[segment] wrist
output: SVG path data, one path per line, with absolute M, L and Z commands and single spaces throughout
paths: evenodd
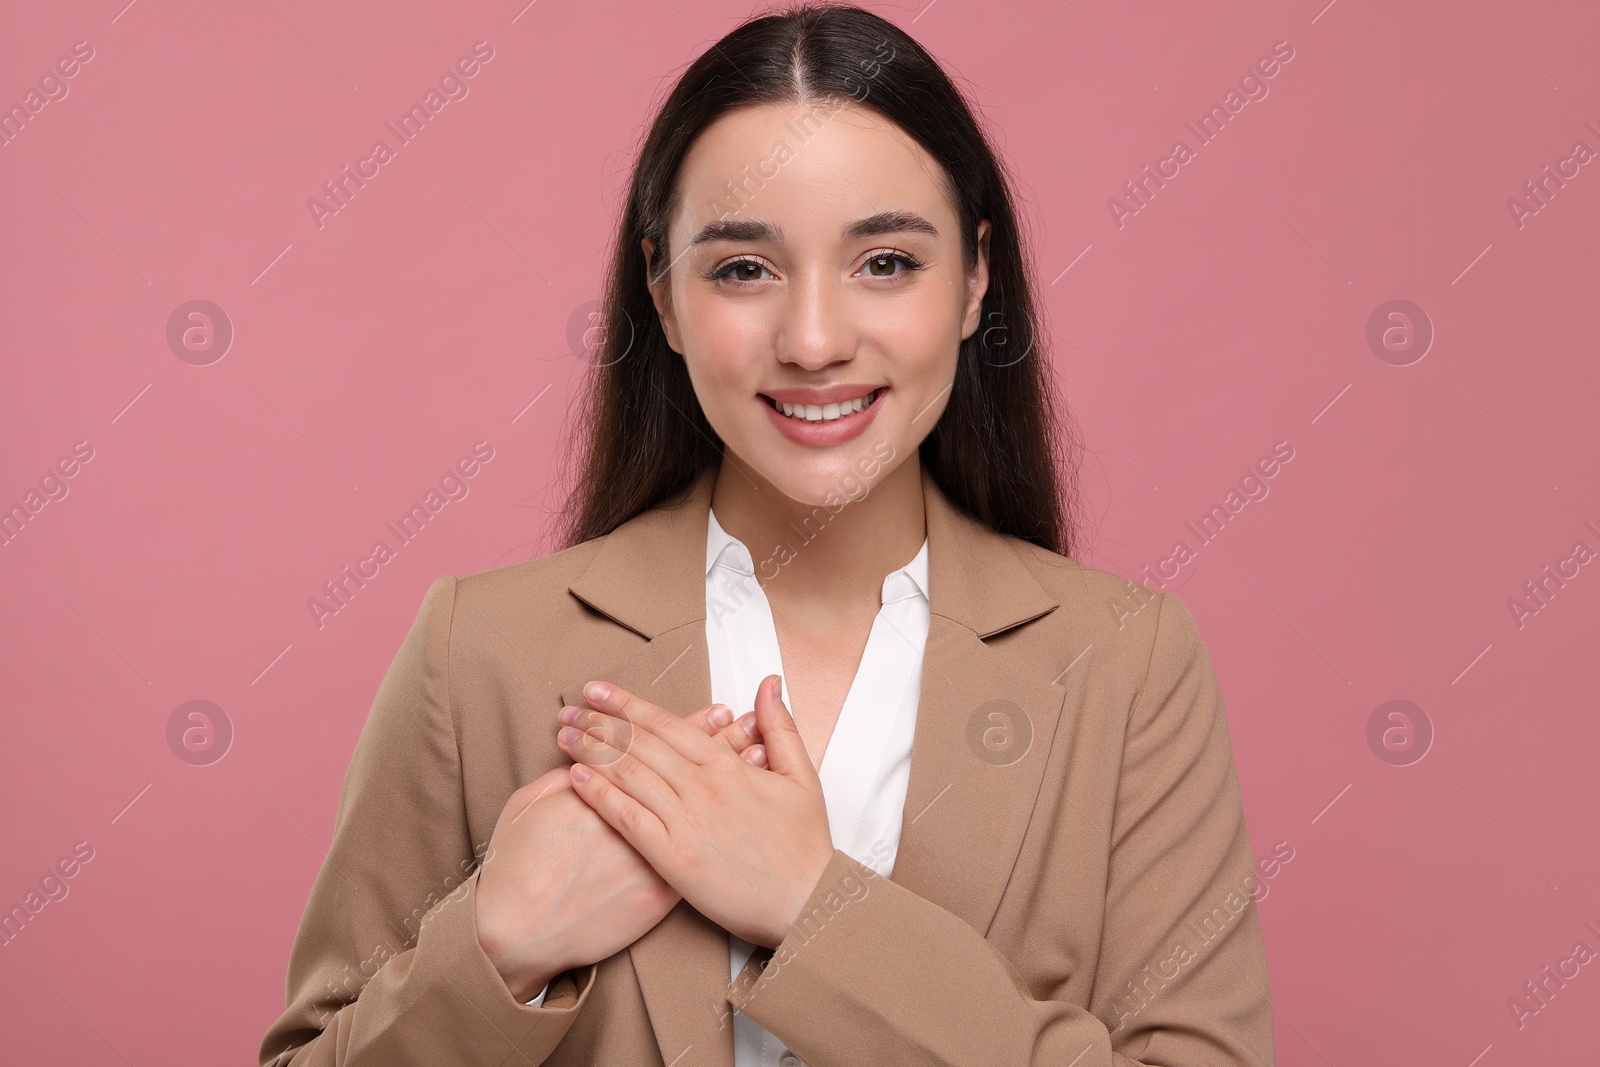
M 825 855 L 820 855 L 809 871 L 802 873 L 791 890 L 792 906 L 785 909 L 785 915 L 770 939 L 770 944 L 763 942 L 766 947 L 775 949 L 785 940 L 803 914 L 806 903 L 813 895 L 833 857 L 835 849 L 831 845 Z
M 485 951 L 511 996 L 520 1004 L 524 1004 L 549 986 L 560 971 L 547 965 L 534 965 L 521 961 L 499 959 Z
M 547 987 L 564 968 L 542 961 L 532 961 L 522 956 L 502 950 L 494 940 L 479 932 L 480 947 L 513 998 L 519 1003 L 525 1003 Z

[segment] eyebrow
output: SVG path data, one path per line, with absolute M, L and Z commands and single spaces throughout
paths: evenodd
M 714 220 L 705 226 L 689 242 L 690 248 L 702 243 L 720 240 L 750 242 L 785 243 L 782 228 L 763 220 L 731 218 Z M 841 238 L 845 240 L 896 233 L 917 232 L 939 237 L 939 231 L 931 222 L 916 213 L 907 211 L 883 211 L 848 224 L 841 232 Z

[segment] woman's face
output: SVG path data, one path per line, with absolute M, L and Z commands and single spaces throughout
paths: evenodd
M 956 211 L 937 162 L 901 129 L 873 110 L 836 101 L 808 110 L 797 105 L 767 105 L 736 110 L 717 121 L 694 143 L 679 174 L 679 209 L 668 230 L 671 271 L 651 289 L 670 346 L 682 356 L 705 415 L 734 459 L 795 501 L 815 505 L 858 494 L 863 483 L 875 483 L 910 456 L 936 423 L 948 399 L 961 340 L 975 333 L 987 280 L 988 220 L 979 223 L 979 261 L 971 276 L 964 272 Z

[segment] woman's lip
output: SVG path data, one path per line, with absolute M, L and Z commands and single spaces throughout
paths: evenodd
M 879 387 L 878 394 L 870 405 L 862 410 L 832 420 L 814 422 L 785 415 L 762 393 L 758 399 L 777 429 L 792 442 L 809 447 L 831 447 L 848 441 L 862 434 L 874 419 L 887 391 L 887 387 Z
M 830 403 L 840 403 L 862 397 L 884 386 L 864 383 L 843 383 L 822 388 L 785 388 L 759 394 L 784 403 L 823 406 Z

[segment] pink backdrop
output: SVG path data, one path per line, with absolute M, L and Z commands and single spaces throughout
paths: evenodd
M 544 551 L 552 459 L 580 364 L 570 345 L 591 301 L 641 123 L 679 68 L 749 12 L 741 3 L 484 3 L 418 5 L 108 1 L 9 7 L 0 41 L 0 105 L 25 109 L 5 127 L 0 507 L 37 508 L 0 548 L 5 703 L 0 907 L 20 905 L 63 860 L 57 895 L 0 949 L 7 1059 L 83 1064 L 248 1062 L 282 1003 L 287 950 L 331 829 L 342 776 L 377 685 L 433 578 L 482 570 Z M 984 106 L 1023 188 L 1059 369 L 1088 443 L 1089 563 L 1131 577 L 1162 566 L 1199 621 L 1222 681 L 1255 851 L 1293 850 L 1262 901 L 1280 1064 L 1525 1064 L 1592 1050 L 1600 971 L 1575 944 L 1600 951 L 1596 796 L 1600 511 L 1594 408 L 1600 190 L 1600 18 L 1593 4 L 1471 0 L 1023 4 L 942 3 L 878 7 L 959 72 Z M 306 603 L 377 540 L 478 442 L 483 461 L 427 527 L 319 627 Z M 386 129 L 480 41 L 477 64 L 421 134 L 401 146 Z M 306 203 L 383 138 L 398 148 L 345 206 L 316 220 Z M 169 727 L 191 700 L 214 704 L 211 742 Z M 1237 113 L 1205 144 L 1189 127 L 1232 89 Z M 1204 542 L 1191 526 L 1216 503 L 1231 517 Z M 1275 446 L 1293 457 L 1259 481 L 1244 477 Z M 1245 76 L 1278 46 L 1272 77 Z

